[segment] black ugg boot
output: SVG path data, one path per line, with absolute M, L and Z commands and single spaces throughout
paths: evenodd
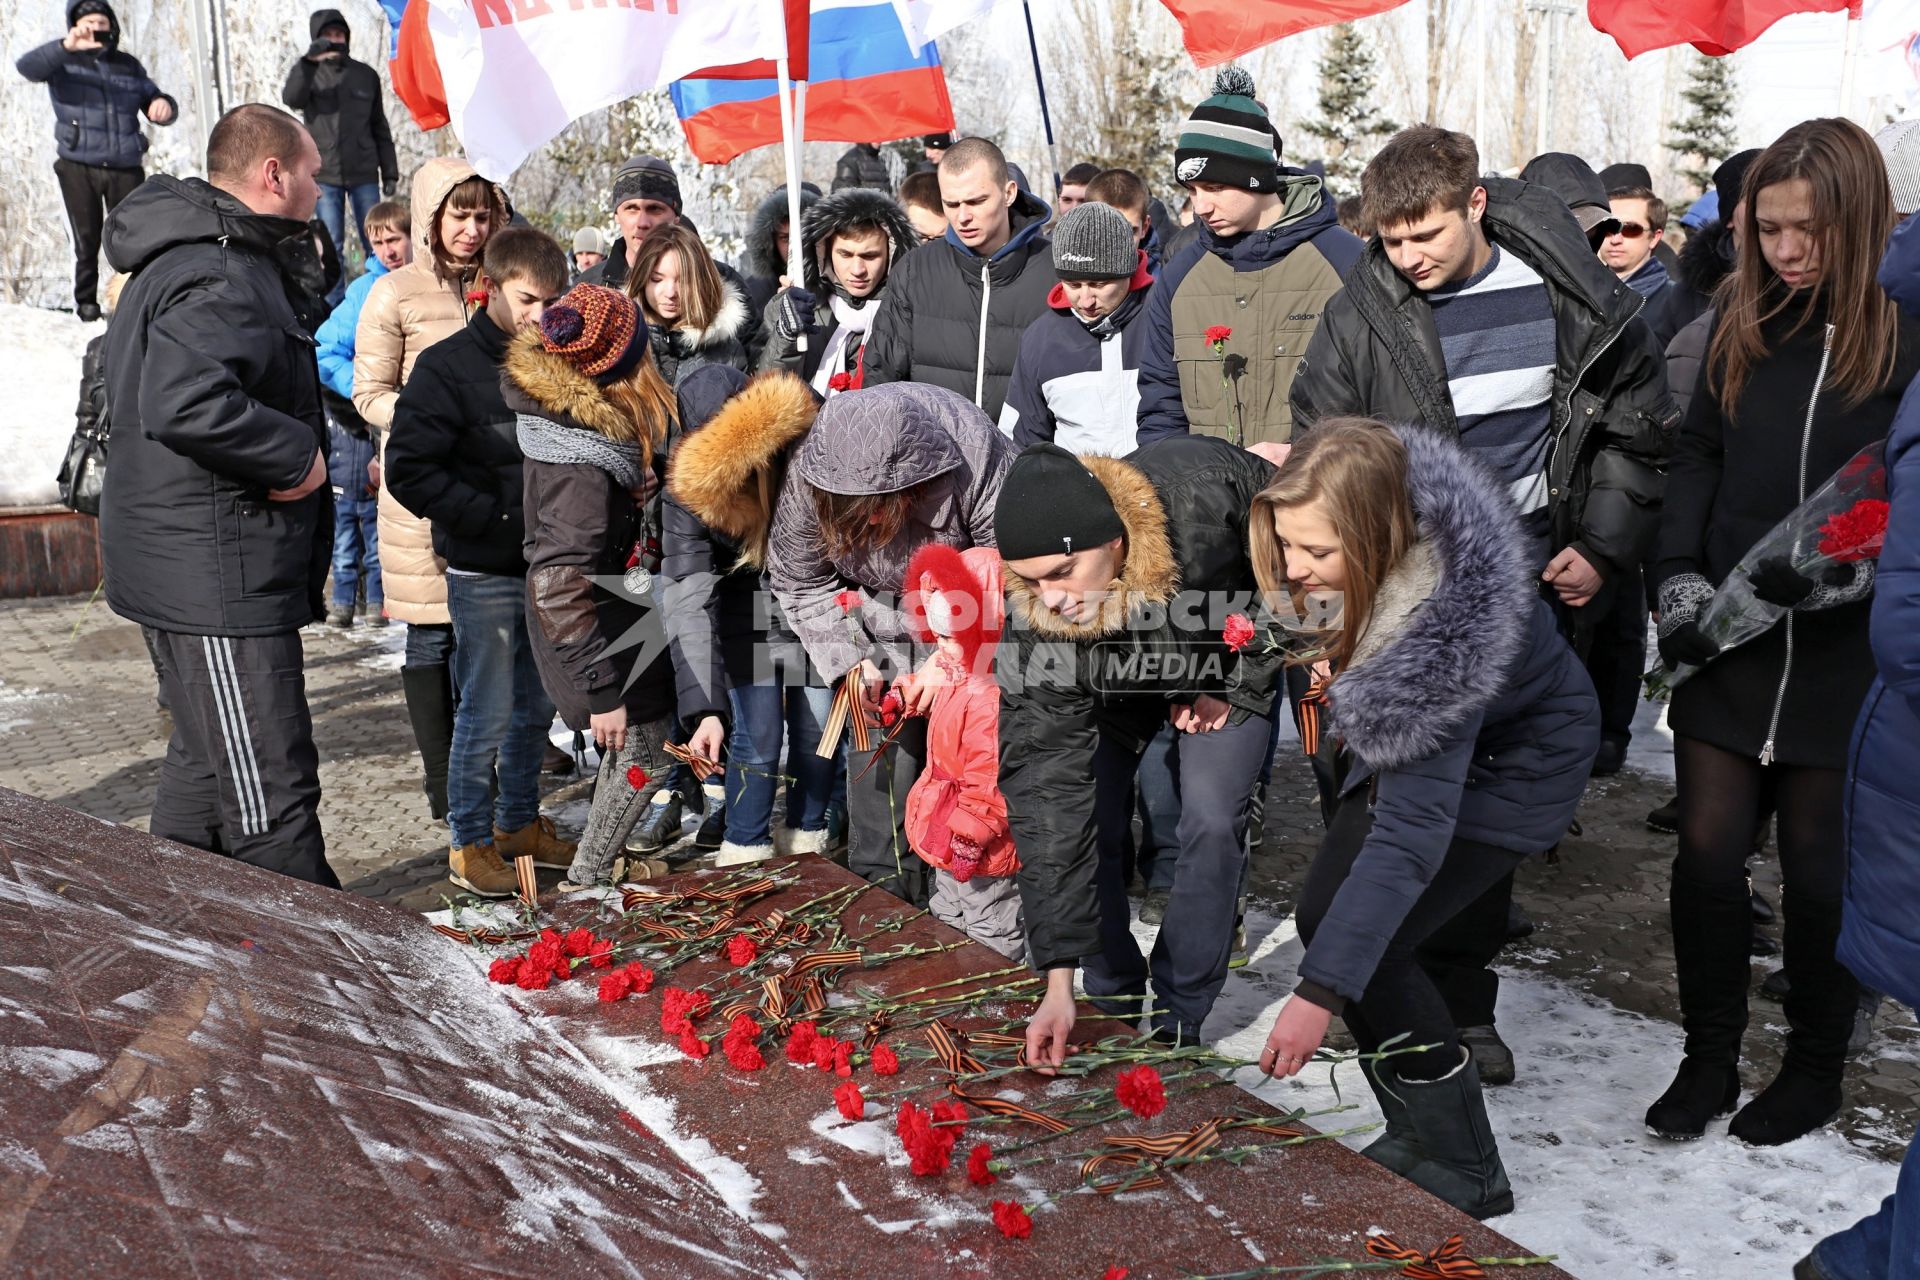
M 1436 1081 L 1410 1081 L 1389 1075 L 1389 1082 L 1401 1096 L 1423 1159 L 1406 1172 L 1407 1179 L 1479 1220 L 1512 1212 L 1515 1200 L 1487 1117 L 1479 1078 L 1470 1053 L 1462 1049 L 1460 1066 Z
M 1646 1113 L 1646 1126 L 1653 1134 L 1676 1141 L 1701 1137 L 1711 1119 L 1732 1109 L 1738 1099 L 1740 1042 L 1748 1020 L 1747 989 L 1750 974 L 1747 953 L 1752 926 L 1750 900 L 1744 883 L 1718 889 L 1698 883 L 1676 870 L 1669 894 L 1686 1057 L 1674 1082 Z
M 1729 1125 L 1729 1135 L 1756 1147 L 1779 1145 L 1798 1138 L 1828 1122 L 1842 1107 L 1842 1073 L 1859 1001 L 1859 984 L 1835 956 L 1841 913 L 1840 903 L 1787 891 L 1782 896 L 1785 971 L 1790 982 L 1783 1004 L 1790 1028 L 1787 1049 L 1779 1075 L 1741 1110 Z
M 441 665 L 403 668 L 401 674 L 408 715 L 423 767 L 423 785 L 434 819 L 444 819 L 447 812 L 447 773 L 454 719 L 454 700 L 449 666 Z
M 1384 1083 L 1378 1076 L 1387 1072 L 1385 1062 L 1362 1063 L 1362 1073 L 1373 1093 L 1385 1119 L 1384 1133 L 1360 1151 L 1363 1155 L 1404 1178 L 1426 1157 L 1419 1144 L 1402 1092 L 1403 1086 L 1389 1075 Z

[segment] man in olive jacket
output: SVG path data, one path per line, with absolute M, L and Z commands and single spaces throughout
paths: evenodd
M 1047 297 L 1057 280 L 1045 231 L 1051 209 L 1016 183 L 1001 150 L 987 139 L 966 138 L 947 149 L 937 171 L 950 226 L 943 237 L 920 246 L 892 269 L 885 307 L 877 317 L 865 351 L 865 386 L 912 381 L 940 386 L 964 395 L 997 421 L 1004 401 L 1023 332 L 1033 321 L 1049 313 Z
M 281 96 L 287 106 L 301 113 L 321 155 L 319 214 L 340 254 L 345 255 L 345 216 L 348 203 L 367 258 L 373 258 L 372 248 L 365 231 L 365 219 L 375 202 L 396 192 L 399 175 L 395 147 L 384 109 L 381 78 L 377 70 L 349 56 L 350 27 L 339 9 L 319 9 L 310 16 L 311 46 L 291 67 Z M 329 305 L 338 305 L 344 282 L 329 295 Z
M 107 336 L 110 456 L 100 518 L 107 600 L 115 612 L 141 625 L 158 661 L 175 724 L 152 808 L 152 833 L 328 887 L 339 887 L 326 859 L 318 815 L 320 792 L 299 629 L 321 619 L 334 522 L 325 455 L 327 431 L 313 341 L 297 320 L 292 297 L 317 294 L 325 283 L 310 227 L 320 158 L 306 129 L 279 108 L 250 103 L 224 115 L 209 137 L 206 180 L 156 176 L 128 196 L 107 220 L 104 248 L 114 269 L 131 274 Z

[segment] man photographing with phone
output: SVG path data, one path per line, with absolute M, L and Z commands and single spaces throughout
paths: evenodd
M 54 167 L 71 228 L 75 254 L 75 310 L 80 319 L 91 322 L 101 318 L 97 298 L 102 227 L 109 212 L 145 179 L 141 158 L 149 144 L 139 125 L 140 114 L 154 125 L 170 125 L 178 117 L 177 103 L 154 84 L 139 60 L 119 48 L 121 33 L 117 17 L 106 0 L 72 0 L 66 11 L 69 28 L 65 36 L 28 51 L 16 61 L 16 68 L 28 81 L 47 84 L 56 116 L 57 159 Z

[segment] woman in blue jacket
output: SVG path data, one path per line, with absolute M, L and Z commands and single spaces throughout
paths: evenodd
M 1553 847 L 1568 830 L 1599 744 L 1599 712 L 1592 685 L 1537 592 L 1527 541 L 1504 489 L 1454 441 L 1425 428 L 1395 428 L 1367 419 L 1332 419 L 1318 424 L 1252 506 L 1250 538 L 1257 577 L 1278 617 L 1339 608 L 1315 663 L 1328 714 L 1325 735 L 1339 797 L 1295 911 L 1305 951 L 1294 996 L 1282 1007 L 1261 1054 L 1262 1071 L 1291 1076 L 1319 1049 L 1332 1015 L 1341 1015 L 1366 1053 L 1397 1036 L 1430 1048 L 1393 1057 L 1369 1080 L 1386 1117 L 1386 1131 L 1364 1154 L 1478 1218 L 1510 1212 L 1514 1200 L 1486 1117 L 1476 1065 L 1458 1038 L 1442 995 L 1415 959 L 1417 946 L 1529 858 Z
M 1865 699 L 1852 742 L 1845 797 L 1847 868 L 1838 957 L 1862 983 L 1910 1006 L 1920 1005 L 1920 842 L 1920 801 L 1914 797 L 1913 779 L 1920 770 L 1920 592 L 1920 378 L 1904 394 L 1886 445 L 1891 511 L 1870 614 L 1870 636 L 1877 676 Z M 1795 1280 L 1891 1280 L 1920 1262 L 1920 1145 L 1910 1142 L 1895 1191 L 1875 1212 L 1850 1228 L 1820 1241 L 1794 1271 Z M 1908 315 L 1920 319 L 1920 217 L 1910 217 L 1894 232 L 1878 281 Z

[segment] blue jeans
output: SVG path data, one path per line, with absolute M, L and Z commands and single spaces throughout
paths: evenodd
M 515 576 L 448 572 L 448 605 L 456 637 L 452 660 L 455 685 L 463 692 L 456 705 L 448 771 L 448 817 L 453 845 L 492 842 L 494 828 L 514 832 L 539 818 L 539 777 L 554 709 L 539 678 L 527 628 L 525 579 Z
M 328 305 L 337 306 L 343 296 L 346 284 L 345 275 L 346 243 L 344 239 L 346 207 L 350 202 L 364 254 L 369 260 L 374 255 L 366 231 L 366 219 L 373 206 L 380 201 L 380 188 L 377 182 L 347 186 L 319 183 L 317 214 L 325 226 L 342 261 L 342 279 L 327 296 Z
M 1821 1274 L 1836 1280 L 1895 1280 L 1920 1274 L 1920 1155 L 1920 1143 L 1910 1142 L 1893 1195 L 1886 1197 L 1877 1211 L 1854 1225 L 1820 1241 L 1812 1252 Z
M 1140 819 L 1141 839 L 1133 861 L 1148 890 L 1171 890 L 1178 853 L 1177 831 L 1181 813 L 1181 798 L 1177 732 L 1166 723 L 1149 743 L 1139 765 L 1135 781 L 1137 792 L 1136 810 Z
M 372 498 L 355 501 L 336 498 L 332 565 L 333 583 L 333 601 L 336 606 L 349 607 L 355 603 L 360 583 L 364 578 L 369 609 L 378 612 L 383 602 L 383 589 L 377 546 L 377 500 Z
M 838 760 L 820 758 L 816 752 L 832 702 L 832 690 L 771 682 L 729 690 L 733 724 L 728 745 L 726 840 L 734 845 L 764 845 L 771 841 L 772 813 L 779 776 L 782 740 L 786 738 L 789 785 L 787 790 L 786 823 L 791 830 L 823 831 L 828 804 L 833 792 Z

